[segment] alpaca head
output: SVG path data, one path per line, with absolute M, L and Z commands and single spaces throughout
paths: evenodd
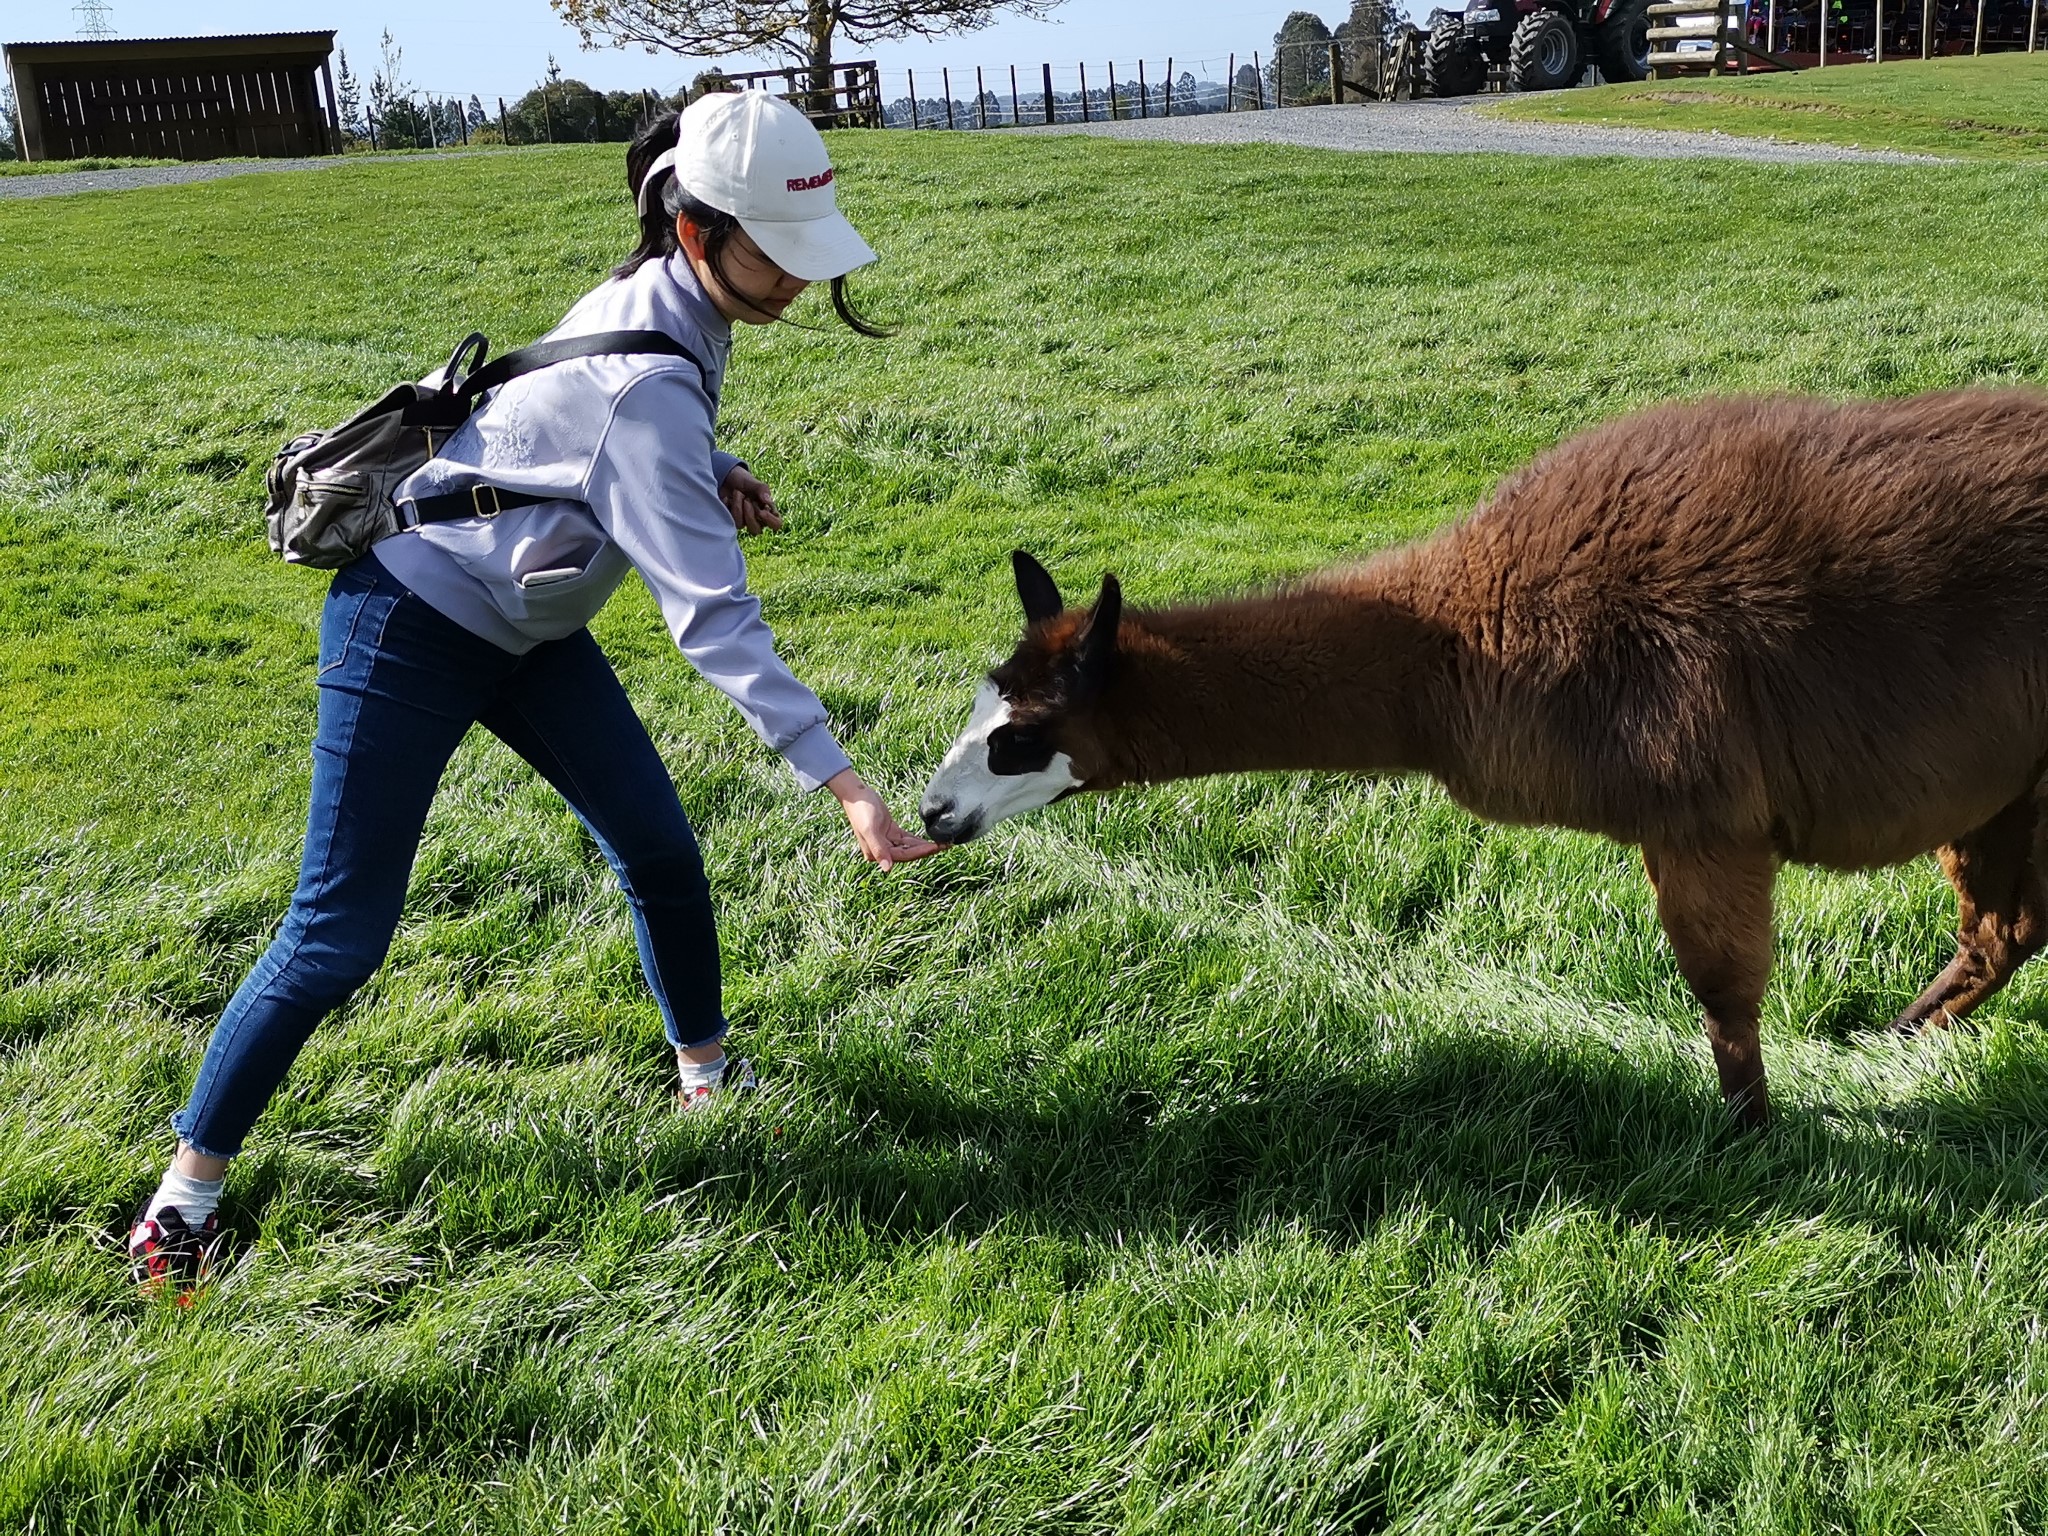
M 1002 819 L 1040 807 L 1077 790 L 1108 786 L 1091 718 L 1114 661 L 1122 601 L 1116 578 L 1107 576 L 1093 609 L 1068 613 L 1053 578 L 1030 555 L 1018 550 L 1011 556 L 1027 626 L 1025 636 L 1009 659 L 990 673 L 977 694 L 971 718 L 926 788 L 920 806 L 929 836 L 938 841 L 965 842 Z

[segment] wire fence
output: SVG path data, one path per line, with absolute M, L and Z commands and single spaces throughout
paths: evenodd
M 759 88 L 794 99 L 822 125 L 968 130 L 1119 121 L 1273 109 L 1283 106 L 1372 99 L 1385 95 L 1383 75 L 1395 48 L 1390 37 L 1334 43 L 1323 41 L 1196 58 L 1167 55 L 1138 59 L 881 70 L 871 63 L 834 63 L 833 89 L 808 89 L 809 72 L 802 67 L 700 75 L 693 87 L 669 93 L 651 90 L 599 92 L 575 80 L 546 81 L 511 98 L 493 93 L 415 89 L 402 97 L 359 106 L 351 120 L 343 101 L 343 136 L 361 148 L 445 148 L 476 143 L 533 144 L 624 140 L 648 117 L 681 105 L 705 89 Z
M 651 90 L 599 92 L 573 80 L 532 88 L 510 100 L 502 95 L 414 88 L 371 104 L 350 105 L 344 96 L 338 112 L 341 131 L 349 147 L 368 149 L 442 149 L 471 146 L 627 141 L 648 118 L 686 103 L 688 91 L 667 95 Z
M 881 71 L 884 123 L 891 128 L 985 129 L 1189 116 L 1379 98 L 1385 44 L 1367 47 L 1319 42 L 1203 58 L 1164 56 L 1141 59 Z
M 988 68 L 882 71 L 883 121 L 891 128 L 977 129 L 1197 115 L 1236 110 L 1262 110 L 1271 103 L 1252 55 L 1247 55 L 1243 79 L 1230 58 L 1182 61 L 1171 57 L 1119 63 L 1010 65 Z

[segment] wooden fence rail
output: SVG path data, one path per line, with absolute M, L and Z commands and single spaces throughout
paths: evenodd
M 882 127 L 884 122 L 880 72 L 874 60 L 835 63 L 827 75 L 827 83 L 818 85 L 815 71 L 803 66 L 723 73 L 725 79 L 742 89 L 766 88 L 769 82 L 781 82 L 783 97 L 799 107 L 820 127 Z M 831 83 L 831 75 L 838 75 L 837 83 Z

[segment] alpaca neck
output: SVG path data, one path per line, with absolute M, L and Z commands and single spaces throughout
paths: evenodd
M 1308 590 L 1266 598 L 1125 616 L 1115 671 L 1098 714 L 1108 768 L 1122 782 L 1151 782 L 1204 775 L 1265 771 L 1439 771 L 1443 752 L 1438 733 L 1453 648 L 1444 632 L 1401 602 L 1371 590 Z

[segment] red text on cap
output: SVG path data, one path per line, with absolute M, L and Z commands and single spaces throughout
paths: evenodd
M 797 192 L 811 190 L 828 185 L 833 181 L 834 171 L 829 168 L 822 172 L 808 177 L 792 177 L 787 180 L 787 192 Z

